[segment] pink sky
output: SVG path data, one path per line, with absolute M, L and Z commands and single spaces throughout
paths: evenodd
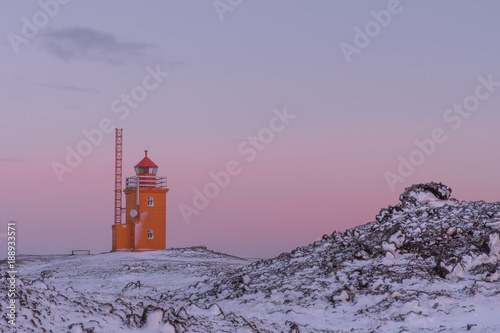
M 93 252 L 110 251 L 113 216 L 114 134 L 107 134 L 88 156 L 59 182 L 51 166 L 56 161 L 64 164 L 67 145 L 74 148 L 85 138 L 81 131 L 95 129 L 103 118 L 108 118 L 118 127 L 124 128 L 124 177 L 133 175 L 133 166 L 142 159 L 144 148 L 159 167 L 158 175 L 168 177 L 167 214 L 167 247 L 205 245 L 212 249 L 242 256 L 269 257 L 312 242 L 322 236 L 374 220 L 381 207 L 397 204 L 402 189 L 416 182 L 441 181 L 453 189 L 453 196 L 461 200 L 500 200 L 499 113 L 500 91 L 493 91 L 456 130 L 442 117 L 446 110 L 474 95 L 480 76 L 500 81 L 498 62 L 500 47 L 496 41 L 498 5 L 447 1 L 437 4 L 401 2 L 405 9 L 348 63 L 339 46 L 343 42 L 354 43 L 356 25 L 362 27 L 373 18 L 369 11 L 387 8 L 387 2 L 347 4 L 337 2 L 305 3 L 294 1 L 278 4 L 261 1 L 245 2 L 221 21 L 209 1 L 205 4 L 122 1 L 120 6 L 89 1 L 69 3 L 15 54 L 7 37 L 1 45 L 2 75 L 0 81 L 2 104 L 0 171 L 3 175 L 0 196 L 1 220 L 17 220 L 19 253 L 68 253 L 74 249 L 89 249 Z M 191 203 L 194 188 L 201 188 L 211 180 L 208 173 L 222 170 L 231 159 L 239 161 L 243 171 L 187 225 L 178 206 Z M 407 158 L 417 147 L 413 141 L 429 138 L 434 128 L 442 128 L 449 138 L 392 191 L 383 174 L 387 172 L 397 173 L 399 155 Z M 248 164 L 237 148 L 250 135 L 257 135 L 274 117 L 273 109 L 284 109 L 297 116 Z M 121 112 L 113 112 L 112 103 L 142 84 L 150 66 L 169 73 L 125 119 L 120 119 Z M 11 3 L 0 11 L 0 33 L 21 33 L 23 15 L 30 18 L 41 8 L 35 3 Z

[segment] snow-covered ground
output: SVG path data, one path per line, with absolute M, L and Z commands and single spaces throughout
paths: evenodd
M 18 258 L 20 309 L 17 332 L 298 332 L 500 332 L 500 203 L 460 202 L 450 197 L 451 189 L 441 184 L 430 183 L 411 186 L 400 196 L 401 204 L 381 210 L 375 221 L 346 231 L 324 236 L 322 240 L 274 258 L 259 261 L 239 258 L 211 251 L 201 247 L 141 253 L 109 253 L 86 256 L 22 256 Z M 2 314 L 7 304 L 3 298 L 0 303 Z M 1 286 L 3 294 L 6 284 L 2 276 Z M 9 331 L 4 320 L 0 328 Z

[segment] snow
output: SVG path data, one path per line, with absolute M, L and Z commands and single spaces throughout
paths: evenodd
M 396 246 L 392 241 L 391 243 L 383 242 L 382 245 L 383 250 L 389 252 L 387 253 L 391 253 L 394 256 L 396 252 Z
M 399 248 L 403 246 L 405 239 L 405 234 L 400 231 L 402 230 L 399 230 L 389 238 L 389 242 L 394 244 L 395 248 Z
M 437 198 L 434 194 L 427 192 L 410 192 L 409 196 L 414 198 L 417 202 L 423 205 L 427 205 L 431 207 L 442 207 L 446 205 L 453 205 L 456 203 L 455 202 L 448 200 L 441 200 Z
M 251 279 L 248 275 L 244 275 L 242 278 L 242 282 L 246 285 L 248 285 L 250 283 Z
M 450 236 L 454 235 L 457 231 L 457 228 L 455 227 L 450 227 L 447 232 L 448 235 Z
M 495 256 L 500 259 L 500 242 L 499 238 L 500 238 L 498 233 L 493 233 L 489 235 L 489 240 L 490 254 L 491 256 Z
M 500 213 L 500 203 L 459 202 L 450 197 L 451 189 L 440 184 L 429 183 L 410 187 L 401 197 L 401 204 L 383 209 L 374 221 L 341 233 L 335 232 L 313 243 L 271 259 L 260 260 L 239 258 L 198 247 L 139 253 L 125 252 L 95 254 L 87 256 L 54 255 L 50 256 L 19 256 L 19 283 L 20 309 L 17 328 L 18 332 L 127 332 L 253 332 L 474 332 L 500 332 L 498 309 L 500 302 L 500 236 L 496 227 Z M 0 299 L 0 310 L 4 312 L 7 305 L 5 299 Z M 4 293 L 7 284 L 3 275 L 0 288 Z M 1 322 L 0 331 L 6 331 L 6 322 Z

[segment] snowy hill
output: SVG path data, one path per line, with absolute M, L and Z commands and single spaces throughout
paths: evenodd
M 19 259 L 19 272 L 22 282 L 19 288 L 21 310 L 17 330 L 21 332 L 300 332 L 500 332 L 500 318 L 498 314 L 500 303 L 500 203 L 460 202 L 450 197 L 452 190 L 441 184 L 429 183 L 408 187 L 400 197 L 401 204 L 382 209 L 374 221 L 347 231 L 324 236 L 322 240 L 271 259 L 257 261 L 233 257 L 200 247 L 143 253 L 110 253 L 87 256 L 24 256 Z M 2 298 L 0 305 L 3 314 L 7 304 Z M 4 276 L 0 288 L 6 289 Z

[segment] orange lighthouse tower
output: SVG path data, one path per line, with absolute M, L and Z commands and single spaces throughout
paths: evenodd
M 166 194 L 169 190 L 166 184 L 166 177 L 157 177 L 158 166 L 147 156 L 148 151 L 146 149 L 145 156 L 135 167 L 136 176 L 126 178 L 126 185 L 124 190 L 126 202 L 125 215 L 126 213 L 125 223 L 115 223 L 112 227 L 113 238 L 112 243 L 112 251 L 148 251 L 166 249 Z

